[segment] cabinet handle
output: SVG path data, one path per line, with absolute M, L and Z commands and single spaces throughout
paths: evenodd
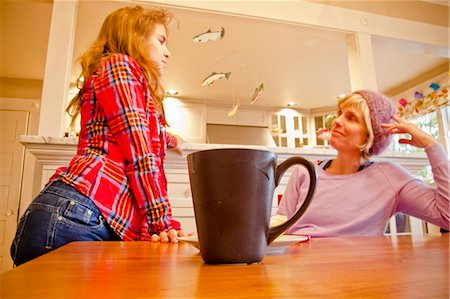
M 8 209 L 5 214 L 8 218 L 9 217 L 13 215 L 14 214 L 13 210 L 9 209 Z

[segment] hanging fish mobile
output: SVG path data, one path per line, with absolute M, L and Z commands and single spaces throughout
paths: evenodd
M 251 104 L 254 104 L 258 98 L 259 98 L 261 94 L 264 89 L 264 84 L 262 83 L 256 88 L 255 89 L 255 90 L 251 100 Z
M 227 115 L 230 117 L 234 116 L 237 112 L 240 105 L 238 104 L 234 104 L 232 108 L 228 113 Z
M 210 75 L 205 78 L 202 82 L 202 86 L 210 86 L 214 84 L 217 80 L 224 78 L 228 79 L 231 74 L 231 72 L 225 72 L 227 73 L 222 72 L 220 73 L 212 72 Z
M 225 29 L 222 27 L 220 31 L 214 31 L 214 32 L 210 29 L 207 31 L 198 35 L 195 36 L 191 39 L 195 42 L 201 43 L 205 43 L 211 41 L 219 40 L 223 38 L 225 34 Z

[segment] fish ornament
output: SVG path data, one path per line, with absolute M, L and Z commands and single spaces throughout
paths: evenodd
M 225 29 L 222 27 L 220 31 L 216 31 L 214 32 L 210 29 L 207 31 L 198 35 L 195 36 L 191 39 L 195 42 L 202 43 L 206 43 L 206 42 L 218 40 L 223 38 L 225 34 Z
M 240 104 L 234 104 L 233 108 L 229 111 L 227 115 L 230 117 L 235 115 L 237 112 L 239 105 Z
M 264 88 L 264 84 L 262 82 L 256 89 L 255 87 L 255 91 L 253 95 L 251 100 L 251 104 L 254 104 L 256 101 L 260 96 Z
M 223 73 L 218 73 L 212 72 L 210 75 L 205 78 L 202 82 L 202 86 L 210 86 L 214 84 L 217 80 L 224 78 L 228 79 L 231 74 L 231 72 Z

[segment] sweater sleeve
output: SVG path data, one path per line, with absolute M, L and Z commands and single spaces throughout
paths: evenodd
M 306 169 L 301 166 L 294 167 L 291 175 L 286 186 L 286 187 L 278 208 L 277 214 L 285 216 L 289 218 L 296 212 L 298 208 L 303 202 L 305 198 L 308 191 L 309 185 L 309 176 Z
M 425 149 L 428 158 L 430 163 L 436 188 L 430 186 L 419 180 L 411 180 L 399 191 L 397 201 L 397 210 L 412 216 L 417 217 L 433 224 L 449 230 L 450 228 L 450 163 L 442 146 L 438 143 Z

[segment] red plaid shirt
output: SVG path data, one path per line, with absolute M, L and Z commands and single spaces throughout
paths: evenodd
M 166 231 L 172 228 L 179 229 L 179 223 L 173 220 L 171 209 L 167 195 L 167 184 L 163 166 L 166 146 L 175 148 L 178 140 L 166 132 L 161 116 L 157 111 L 146 80 L 140 67 L 135 60 L 128 56 L 116 53 L 104 60 L 97 71 L 88 79 L 83 88 L 83 100 L 81 110 L 81 125 L 77 153 L 68 166 L 58 169 L 51 181 L 58 179 L 74 187 L 80 192 L 92 199 L 114 231 L 124 240 L 148 240 L 151 234 Z

